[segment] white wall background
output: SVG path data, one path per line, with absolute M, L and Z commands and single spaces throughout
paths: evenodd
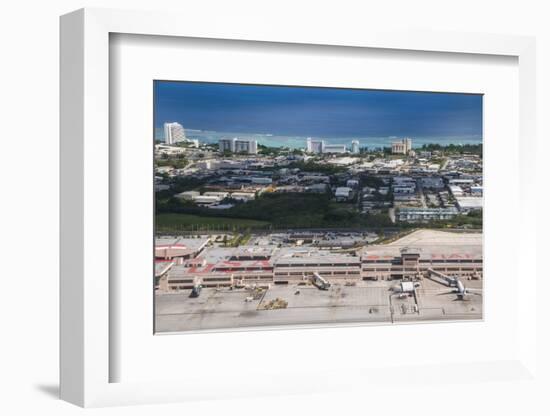
M 387 22 L 392 25 L 448 30 L 536 35 L 538 43 L 538 125 L 540 148 L 533 155 L 533 163 L 540 163 L 540 175 L 548 177 L 545 166 L 549 148 L 546 138 L 550 137 L 550 30 L 546 1 L 464 0 L 458 2 L 453 0 L 333 1 L 245 1 L 96 0 L 80 1 L 58 0 L 13 0 L 3 3 L 0 15 L 0 92 L 1 136 L 0 165 L 1 169 L 0 232 L 2 285 L 0 303 L 2 338 L 0 342 L 0 413 L 8 415 L 27 414 L 76 414 L 83 410 L 57 400 L 58 354 L 58 62 L 58 16 L 83 6 L 146 9 L 180 10 L 192 19 L 196 16 L 223 15 L 229 19 L 240 13 L 252 18 L 279 21 L 283 31 L 286 24 L 301 24 L 306 31 L 312 21 L 324 23 L 328 30 L 338 30 L 339 25 L 362 26 Z M 500 384 L 462 385 L 455 386 L 459 399 L 417 391 L 388 390 L 386 397 L 369 398 L 368 391 L 362 398 L 341 393 L 326 397 L 285 397 L 141 407 L 92 410 L 99 414 L 230 414 L 346 414 L 391 414 L 420 412 L 424 414 L 485 414 L 546 414 L 547 409 L 541 405 L 549 389 Z M 550 293 L 548 283 L 538 287 L 540 337 L 543 341 L 541 353 L 550 351 L 547 332 L 550 327 L 544 293 Z M 540 179 L 541 193 L 538 206 L 539 218 L 546 213 L 546 180 Z M 547 355 L 540 353 L 540 368 L 550 375 Z M 548 230 L 546 220 L 539 219 L 541 226 L 539 235 Z M 542 257 L 542 237 L 539 242 Z

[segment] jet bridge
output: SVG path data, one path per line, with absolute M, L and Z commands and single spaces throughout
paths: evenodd
M 428 274 L 428 278 L 440 284 L 448 286 L 452 286 L 456 285 L 456 283 L 457 279 L 449 276 L 441 272 L 435 270 L 431 268 L 427 269 Z

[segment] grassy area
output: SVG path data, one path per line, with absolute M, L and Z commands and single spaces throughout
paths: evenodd
M 237 229 L 254 228 L 260 228 L 268 226 L 269 222 L 256 220 L 236 218 L 213 217 L 194 215 L 190 214 L 170 213 L 164 213 L 156 215 L 156 225 L 158 231 L 189 230 L 222 230 L 229 231 Z
M 270 224 L 274 229 L 295 228 L 366 227 L 394 227 L 387 215 L 375 215 L 363 216 L 358 213 L 355 205 L 331 202 L 330 197 L 325 195 L 302 193 L 285 193 L 283 194 L 264 194 L 254 200 L 244 203 L 238 203 L 232 208 L 212 213 L 207 209 L 173 198 L 166 201 L 157 201 L 157 222 L 159 231 L 164 231 L 164 227 L 188 227 L 184 230 L 199 230 L 203 229 L 232 231 L 249 229 L 267 228 Z
M 224 210 L 213 211 L 176 198 L 171 198 L 166 201 L 157 201 L 157 230 L 162 233 L 185 231 L 221 231 L 249 233 L 249 230 L 301 228 L 351 228 L 355 227 L 379 229 L 388 228 L 412 229 L 419 225 L 404 222 L 392 223 L 387 213 L 361 215 L 354 204 L 333 202 L 328 195 L 301 193 L 284 193 L 282 194 L 263 194 L 254 200 L 244 203 L 236 203 L 234 207 Z M 423 228 L 482 228 L 482 213 L 472 213 L 468 215 L 459 215 L 454 219 L 423 224 Z
M 332 165 L 329 164 L 319 163 L 312 161 L 305 162 L 299 161 L 301 162 L 296 162 L 289 164 L 288 168 L 292 169 L 297 168 L 304 172 L 318 172 L 322 173 L 326 175 L 330 175 L 339 173 L 347 171 L 345 167 Z
M 323 195 L 300 193 L 285 193 L 281 194 L 265 194 L 255 200 L 242 204 L 237 205 L 225 213 L 233 217 L 254 218 L 258 220 L 268 221 L 276 228 L 297 228 L 343 226 L 353 226 L 357 224 L 356 214 L 347 209 L 341 207 L 337 204 L 331 204 L 330 199 L 327 195 Z

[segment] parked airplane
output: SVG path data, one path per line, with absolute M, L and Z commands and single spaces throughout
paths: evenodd
M 455 288 L 449 292 L 441 293 L 441 295 L 448 294 L 453 294 L 453 293 L 457 295 L 457 300 L 465 300 L 467 294 L 482 295 L 482 289 L 467 288 L 464 284 L 458 277 L 450 276 L 440 272 L 434 271 L 433 269 L 429 269 L 430 276 L 434 275 L 441 280 L 434 280 L 440 283 L 445 284 Z
M 450 277 L 451 281 L 450 285 L 455 287 L 449 292 L 441 293 L 444 294 L 453 294 L 453 293 L 457 295 L 457 300 L 466 300 L 466 295 L 470 294 L 481 295 L 482 293 L 482 289 L 467 288 L 461 280 L 455 277 Z

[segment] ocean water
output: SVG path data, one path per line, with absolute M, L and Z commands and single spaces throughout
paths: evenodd
M 270 147 L 287 147 L 293 149 L 298 149 L 305 148 L 307 137 L 303 136 L 285 136 L 257 133 L 259 134 L 232 132 L 222 132 L 186 129 L 186 136 L 191 139 L 198 139 L 200 143 L 217 143 L 220 139 L 237 137 L 245 139 L 256 139 L 259 144 Z M 350 148 L 352 140 L 358 140 L 360 147 L 365 147 L 369 149 L 373 149 L 391 146 L 391 142 L 403 138 L 394 136 L 380 137 L 332 137 L 328 138 L 320 137 L 311 137 L 314 139 L 322 139 L 329 144 L 345 144 Z M 482 143 L 482 136 L 444 136 L 418 137 L 412 136 L 413 148 L 419 148 L 426 144 L 435 144 L 446 145 L 453 144 L 457 145 L 476 144 Z M 155 132 L 155 139 L 163 140 L 163 130 L 157 128 Z

